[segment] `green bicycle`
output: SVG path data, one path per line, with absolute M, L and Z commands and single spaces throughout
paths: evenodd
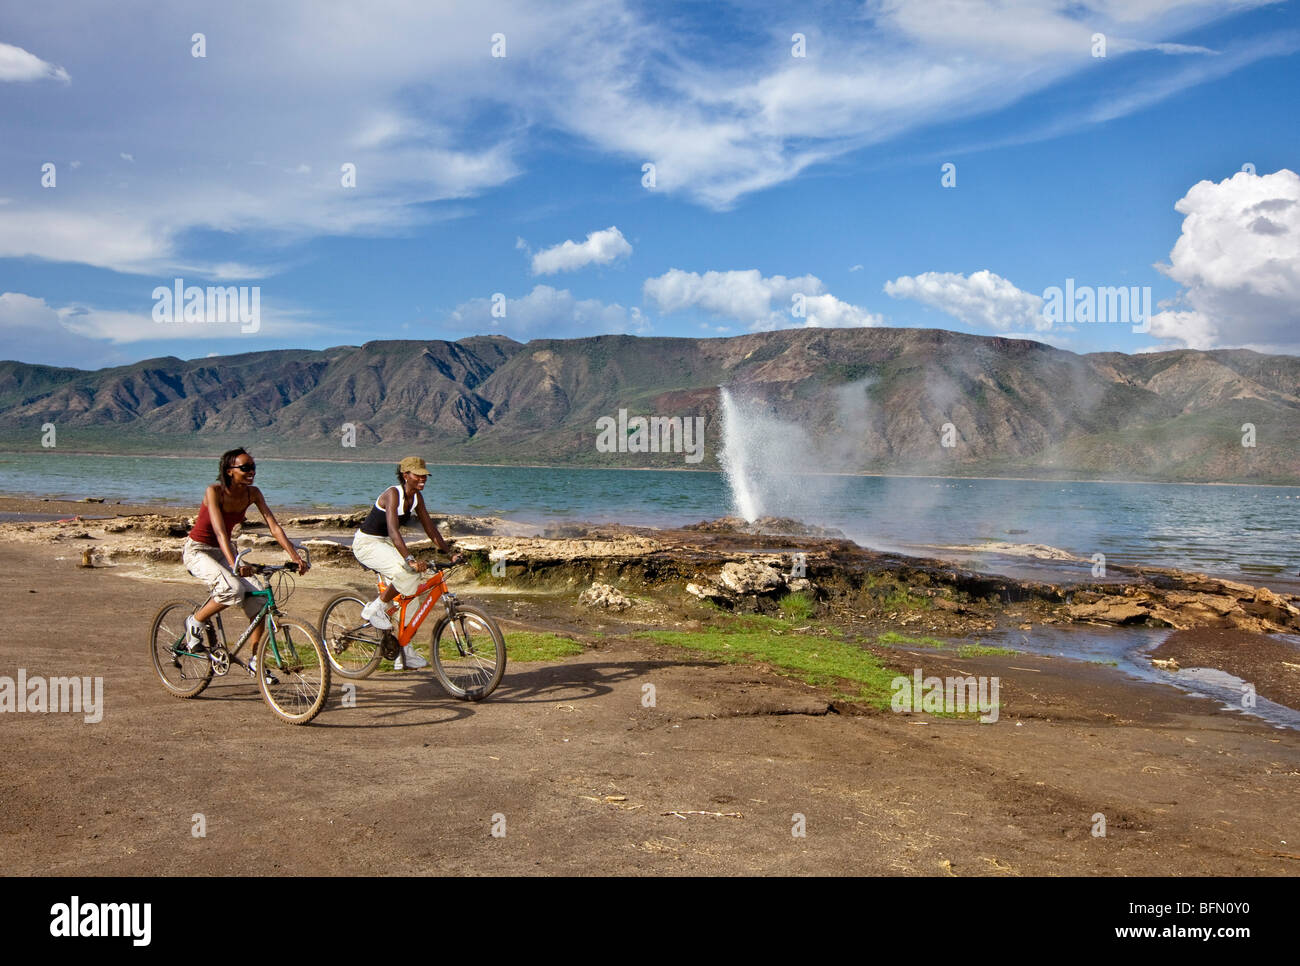
M 184 700 L 196 697 L 206 689 L 214 676 L 225 676 L 233 663 L 247 670 L 249 666 L 236 657 L 255 628 L 264 621 L 267 627 L 255 655 L 258 682 L 262 697 L 280 720 L 295 725 L 306 724 L 316 717 L 326 704 L 330 686 L 330 664 L 318 632 L 310 623 L 284 615 L 278 608 L 293 593 L 292 573 L 298 572 L 295 562 L 277 566 L 253 565 L 254 573 L 270 578 L 265 589 L 248 592 L 265 598 L 265 605 L 230 649 L 219 614 L 206 623 L 207 651 L 200 654 L 184 649 L 185 620 L 201 606 L 192 600 L 178 599 L 166 602 L 154 617 L 151 633 L 151 658 L 162 684 L 173 695 Z M 236 556 L 236 570 L 250 549 L 244 549 Z

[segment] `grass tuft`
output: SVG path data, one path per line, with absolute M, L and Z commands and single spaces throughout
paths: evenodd
M 583 646 L 574 640 L 551 633 L 520 631 L 512 631 L 505 634 L 508 658 L 512 662 L 532 662 L 551 661 L 583 653 Z
M 800 623 L 808 620 L 814 609 L 814 603 L 802 592 L 789 593 L 780 599 L 779 606 L 782 616 L 785 620 L 794 623 Z
M 854 644 L 830 638 L 785 632 L 779 636 L 759 630 L 737 631 L 708 630 L 698 632 L 652 631 L 644 635 L 656 642 L 707 654 L 726 663 L 765 663 L 784 675 L 815 686 L 841 685 L 847 681 L 857 686 L 858 692 L 852 699 L 883 709 L 888 709 L 892 692 L 890 682 L 897 676 L 895 672 L 882 665 L 873 655 Z
M 899 645 L 914 646 L 942 649 L 947 646 L 946 642 L 935 638 L 926 636 L 918 637 L 911 637 L 895 632 L 890 631 L 877 635 L 876 644 L 884 646 L 895 646 Z

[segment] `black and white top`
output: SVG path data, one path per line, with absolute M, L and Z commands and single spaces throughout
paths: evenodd
M 378 537 L 388 537 L 387 512 L 379 503 L 379 499 L 389 490 L 385 490 L 376 501 L 374 505 L 361 525 L 360 531 L 365 534 Z M 414 494 L 409 507 L 405 502 L 406 497 L 404 489 L 399 486 L 394 486 L 387 489 L 396 489 L 398 493 L 398 506 L 397 510 L 399 526 L 404 526 L 408 524 L 416 505 L 422 498 L 418 491 Z

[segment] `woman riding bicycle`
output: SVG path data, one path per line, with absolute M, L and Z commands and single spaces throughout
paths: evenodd
M 203 623 L 230 605 L 240 603 L 251 622 L 262 609 L 262 598 L 246 596 L 260 588 L 248 579 L 254 569 L 243 564 L 235 574 L 236 555 L 229 539 L 234 526 L 242 522 L 249 507 L 255 504 L 275 539 L 297 565 L 300 574 L 305 574 L 309 568 L 281 528 L 257 487 L 253 485 L 257 465 L 244 448 L 235 448 L 221 456 L 218 482 L 207 487 L 197 519 L 184 544 L 182 560 L 188 571 L 207 585 L 212 597 L 193 615 L 187 618 L 185 647 L 196 653 L 203 648 Z M 264 623 L 255 628 L 249 638 L 254 656 L 264 630 Z M 256 674 L 255 656 L 249 663 L 250 674 Z
M 361 610 L 361 616 L 377 629 L 390 631 L 393 626 L 387 615 L 387 605 L 399 595 L 414 596 L 419 586 L 419 575 L 429 570 L 428 562 L 415 560 L 401 536 L 401 528 L 410 521 L 412 513 L 416 513 L 426 534 L 442 552 L 450 554 L 453 546 L 441 536 L 429 514 L 422 496 L 429 474 L 424 459 L 415 456 L 403 459 L 397 467 L 397 484 L 386 489 L 376 500 L 354 537 L 352 547 L 354 556 L 364 566 L 381 574 L 387 583 L 384 592 Z M 394 670 L 423 668 L 428 664 L 414 649 L 413 645 L 406 644 L 394 663 Z

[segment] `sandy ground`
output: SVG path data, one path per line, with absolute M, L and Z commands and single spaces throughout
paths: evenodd
M 80 569 L 75 548 L 13 544 L 0 549 L 0 674 L 103 676 L 105 711 L 99 724 L 72 713 L 0 714 L 0 851 L 9 874 L 559 874 L 1296 875 L 1300 868 L 1300 737 L 1165 687 L 1128 680 L 1106 667 L 1021 654 L 967 659 L 901 650 L 893 657 L 902 673 L 999 675 L 1002 711 L 997 723 L 914 715 L 834 713 L 823 694 L 758 668 L 701 664 L 675 650 L 608 636 L 578 656 L 550 664 L 511 663 L 501 688 L 477 706 L 447 698 L 429 671 L 380 674 L 357 684 L 355 708 L 334 699 L 311 727 L 295 728 L 275 722 L 250 678 L 231 674 L 191 702 L 165 694 L 149 662 L 147 637 L 151 616 L 165 599 L 201 596 L 201 588 L 176 567 L 160 565 Z M 285 611 L 314 621 L 328 596 L 361 576 L 323 566 L 301 581 Z M 511 628 L 555 626 L 544 597 L 498 594 L 481 600 Z M 655 685 L 655 707 L 642 705 L 645 683 Z M 192 834 L 201 814 L 206 835 Z

